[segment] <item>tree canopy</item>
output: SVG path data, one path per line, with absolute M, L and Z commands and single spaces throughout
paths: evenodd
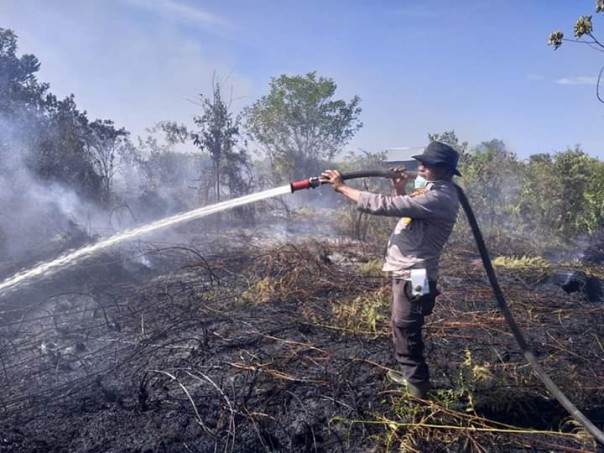
M 221 85 L 217 81 L 213 86 L 212 97 L 200 96 L 201 100 L 202 114 L 193 118 L 198 130 L 192 134 L 194 144 L 204 151 L 208 152 L 212 161 L 215 190 L 215 200 L 219 201 L 221 197 L 221 183 L 223 179 L 229 190 L 230 195 L 240 195 L 246 192 L 247 186 L 242 175 L 248 164 L 248 158 L 246 152 L 235 149 L 241 138 L 240 126 L 241 120 L 240 116 L 235 116 L 224 99 Z
M 162 145 L 151 136 L 136 147 L 129 140 L 129 133 L 108 119 L 90 121 L 85 111 L 79 109 L 72 94 L 61 100 L 51 93 L 48 85 L 37 80 L 40 63 L 33 55 L 17 56 L 17 36 L 10 30 L 0 29 L 0 175 L 9 188 L 16 177 L 15 169 L 26 169 L 36 181 L 57 183 L 108 208 L 115 198 L 113 180 L 121 158 L 128 174 L 144 178 L 137 188 L 156 194 L 174 192 L 180 201 L 192 192 L 206 202 L 218 201 L 223 194 L 232 197 L 246 194 L 260 173 L 252 171 L 244 129 L 265 154 L 273 181 L 292 180 L 317 174 L 327 161 L 332 161 L 362 126 L 360 100 L 356 95 L 348 101 L 336 98 L 337 85 L 332 79 L 321 77 L 314 72 L 295 76 L 282 75 L 271 80 L 268 93 L 243 111 L 244 116 L 236 115 L 224 99 L 221 85 L 215 83 L 210 97 L 201 96 L 201 113 L 193 119 L 195 130 L 166 120 L 157 126 L 167 142 Z M 514 223 L 521 230 L 546 232 L 566 238 L 598 231 L 604 223 L 604 163 L 583 153 L 580 147 L 553 154 L 536 154 L 523 163 L 499 140 L 485 141 L 470 149 L 452 130 L 428 135 L 428 139 L 446 142 L 461 152 L 460 169 L 464 176 L 460 179 L 482 225 L 488 228 L 507 228 Z M 582 17 L 575 27 L 576 39 L 590 38 L 597 47 L 590 18 Z M 187 154 L 175 149 L 175 144 L 196 144 L 204 153 Z M 598 13 L 604 11 L 604 3 L 597 2 Z M 361 238 L 365 233 L 357 228 L 355 234 Z M 360 219 L 353 218 L 355 229 Z M 189 185 L 194 181 L 198 183 L 196 188 Z M 131 161 L 123 160 L 126 153 Z
M 361 112 L 360 99 L 356 96 L 349 101 L 333 99 L 338 85 L 331 79 L 318 76 L 314 71 L 303 76 L 292 76 L 282 75 L 271 80 L 269 92 L 246 110 L 246 126 L 252 138 L 263 147 L 270 160 L 273 171 L 282 178 L 290 180 L 317 172 L 320 160 L 331 160 L 362 126 L 359 117 Z
M 114 153 L 117 142 L 128 136 L 124 129 L 116 129 L 110 120 L 90 122 L 86 114 L 78 109 L 73 94 L 61 100 L 49 92 L 49 85 L 38 81 L 36 76 L 41 64 L 34 55 L 17 56 L 17 36 L 12 30 L 0 29 L 0 130 L 2 138 L 0 142 L 0 172 L 10 177 L 15 165 L 25 166 L 41 181 L 57 182 L 69 187 L 85 198 L 103 203 L 108 200 L 114 168 Z

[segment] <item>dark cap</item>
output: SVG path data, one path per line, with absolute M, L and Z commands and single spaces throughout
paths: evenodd
M 461 173 L 457 170 L 457 166 L 459 158 L 459 153 L 448 145 L 437 141 L 433 141 L 425 148 L 422 154 L 411 156 L 415 159 L 428 166 L 440 166 L 449 168 L 453 170 L 455 175 L 461 176 Z

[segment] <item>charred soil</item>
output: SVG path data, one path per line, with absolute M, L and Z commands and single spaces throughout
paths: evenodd
M 490 287 L 473 251 L 452 243 L 442 261 L 441 297 L 425 328 L 428 357 L 435 385 L 428 402 L 414 401 L 403 388 L 386 380 L 386 371 L 396 368 L 392 357 L 389 325 L 390 281 L 379 272 L 379 247 L 333 240 L 257 248 L 243 247 L 209 254 L 193 246 L 156 248 L 148 257 L 154 270 L 107 256 L 60 275 L 40 289 L 17 292 L 0 300 L 0 380 L 3 391 L 0 400 L 0 452 L 215 452 L 526 451 L 597 451 L 594 441 L 554 400 L 526 363 L 494 301 Z M 570 399 L 601 429 L 604 425 L 604 304 L 591 302 L 547 283 L 547 275 L 536 270 L 497 268 L 510 307 L 544 368 Z

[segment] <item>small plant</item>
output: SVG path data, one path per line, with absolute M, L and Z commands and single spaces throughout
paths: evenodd
M 476 412 L 476 395 L 480 392 L 477 390 L 484 390 L 489 387 L 493 380 L 493 375 L 489 368 L 488 362 L 482 365 L 475 364 L 470 349 L 466 348 L 465 355 L 465 359 L 460 368 L 458 383 L 458 396 L 467 398 L 468 402 L 466 412 Z
M 383 261 L 380 257 L 380 259 L 373 259 L 359 265 L 359 269 L 361 273 L 370 276 L 384 276 L 384 272 L 382 271 Z
M 513 269 L 520 269 L 537 268 L 546 269 L 550 267 L 550 265 L 548 261 L 541 257 L 530 257 L 526 256 L 518 257 L 500 256 L 493 259 L 493 265 Z
M 358 296 L 351 301 L 346 301 L 339 303 L 333 305 L 332 314 L 337 324 L 341 327 L 359 334 L 363 333 L 367 334 L 380 335 L 385 317 L 384 313 L 387 313 L 389 303 L 389 299 L 381 292 L 376 293 L 370 293 Z
M 551 264 L 543 258 L 538 256 L 524 256 L 520 257 L 506 256 L 499 256 L 492 260 L 493 265 L 507 270 L 514 275 L 519 278 L 526 281 L 537 282 L 541 281 L 547 277 L 551 269 Z
M 241 297 L 243 301 L 251 303 L 255 305 L 262 305 L 267 303 L 274 299 L 277 293 L 278 293 L 277 284 L 274 280 L 269 277 L 265 277 L 260 279 L 251 285 L 242 293 Z

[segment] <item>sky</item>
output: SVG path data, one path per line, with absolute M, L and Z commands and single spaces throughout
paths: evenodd
M 360 96 L 363 127 L 346 147 L 346 151 L 382 151 L 387 149 L 425 146 L 428 134 L 454 130 L 459 139 L 473 146 L 492 139 L 502 140 L 521 160 L 538 153 L 555 153 L 579 145 L 587 153 L 604 161 L 604 105 L 596 97 L 596 81 L 604 60 L 604 54 L 585 45 L 567 42 L 556 51 L 546 43 L 551 31 L 560 30 L 572 39 L 574 23 L 580 15 L 593 15 L 595 35 L 604 38 L 604 15 L 595 13 L 595 0 L 510 0 L 498 2 L 479 0 L 222 0 L 0 0 L 0 28 L 12 29 L 18 36 L 18 54 L 34 54 L 42 64 L 37 79 L 50 84 L 50 91 L 61 97 L 73 94 L 79 109 L 87 111 L 89 119 L 110 119 L 136 136 L 159 121 L 170 120 L 193 127 L 192 117 L 200 114 L 199 94 L 210 95 L 214 80 L 224 87 L 235 113 L 267 94 L 271 79 L 282 75 L 303 75 L 314 71 L 337 82 L 336 98 L 347 100 Z

